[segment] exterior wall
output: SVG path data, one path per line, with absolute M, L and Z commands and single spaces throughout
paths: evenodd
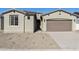
M 76 30 L 79 30 L 79 19 L 78 17 L 75 21 L 76 26 Z
M 77 18 L 73 19 L 72 20 L 72 31 L 76 31 L 76 22 L 75 21 Z
M 3 15 L 4 17 L 4 30 L 5 34 L 6 32 L 10 33 L 11 31 L 11 33 L 18 32 L 24 32 L 24 15 L 20 13 L 17 12 L 13 13 L 15 12 L 11 12 Z M 13 26 L 9 24 L 9 15 L 18 15 L 18 26 Z
M 74 30 L 75 26 L 74 19 L 75 21 L 76 17 L 72 15 L 68 14 L 64 12 L 63 13 L 62 11 L 60 16 L 59 13 L 61 12 L 58 11 L 59 12 L 52 13 L 48 15 L 42 16 L 43 17 L 43 21 L 41 22 L 42 26 L 41 24 L 42 31 L 46 31 L 47 27 L 46 28 L 47 24 L 47 19 L 53 19 L 58 18 L 62 19 L 60 18 L 67 19 L 72 19 L 73 24 L 72 22 L 73 27 L 72 25 L 72 30 Z
M 40 20 L 41 20 L 41 17 L 39 17 L 43 14 L 36 14 L 37 19 Z
M 76 24 L 76 30 L 79 30 L 79 24 Z
M 25 16 L 25 32 L 34 32 L 34 16 L 30 16 L 30 19 L 27 18 L 27 16 Z
M 1 17 L 0 19 L 0 31 L 1 29 Z

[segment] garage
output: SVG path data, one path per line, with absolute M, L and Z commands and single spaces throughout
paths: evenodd
M 71 20 L 65 19 L 67 20 L 47 20 L 47 31 L 72 31 L 72 20 Z
M 52 32 L 59 31 L 59 32 L 62 31 L 60 32 L 67 31 L 75 31 L 75 21 L 77 17 L 77 16 L 73 14 L 63 10 L 57 10 L 43 15 L 42 14 L 43 20 L 42 22 L 41 20 L 41 25 L 42 23 L 41 28 L 42 26 L 42 31 Z

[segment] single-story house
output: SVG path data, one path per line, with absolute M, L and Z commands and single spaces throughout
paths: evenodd
M 9 10 L 7 11 L 2 13 L 1 16 L 0 20 L 1 24 L 0 22 L 1 27 L 0 25 L 1 31 L 2 29 L 4 33 L 11 33 L 22 32 L 20 33 L 27 32 L 33 32 L 37 30 L 39 27 L 40 29 L 40 21 L 41 17 L 40 19 L 41 13 L 34 12 L 28 11 L 23 11 L 12 9 L 13 10 Z
M 42 31 L 46 31 L 50 32 L 57 31 L 72 31 L 79 30 L 79 29 L 76 24 L 77 24 L 77 21 L 79 17 L 77 15 L 67 12 L 63 10 L 57 10 L 43 15 L 42 14 L 41 27 Z M 78 24 L 78 26 L 79 26 L 79 25 Z
M 40 30 L 50 32 L 57 31 L 74 31 L 79 30 L 79 15 L 70 13 L 66 11 L 62 10 L 58 10 L 45 14 L 40 13 L 36 12 L 27 11 L 23 11 L 12 9 L 13 10 L 9 10 L 4 12 L 0 15 L 0 29 L 5 33 L 17 33 L 17 32 L 21 33 L 30 32 L 34 32 L 39 29 L 42 29 Z

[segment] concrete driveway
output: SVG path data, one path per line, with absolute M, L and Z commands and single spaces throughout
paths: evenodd
M 66 49 L 72 49 L 76 50 L 79 49 L 79 32 L 47 32 L 56 42 L 61 48 Z

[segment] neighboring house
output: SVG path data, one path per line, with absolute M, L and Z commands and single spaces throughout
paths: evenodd
M 11 33 L 22 32 L 20 33 L 27 32 L 35 32 L 39 27 L 40 29 L 40 19 L 41 13 L 34 12 L 26 11 L 21 11 L 13 9 L 14 10 L 10 10 L 2 13 L 1 16 L 1 30 L 2 28 L 3 32 L 7 33 Z
M 78 18 L 77 19 L 78 16 L 74 14 L 67 12 L 63 10 L 56 10 L 58 11 L 51 12 L 47 14 L 42 15 L 41 27 L 42 31 L 46 31 L 50 32 L 55 31 L 75 31 L 76 29 L 76 21 Z

